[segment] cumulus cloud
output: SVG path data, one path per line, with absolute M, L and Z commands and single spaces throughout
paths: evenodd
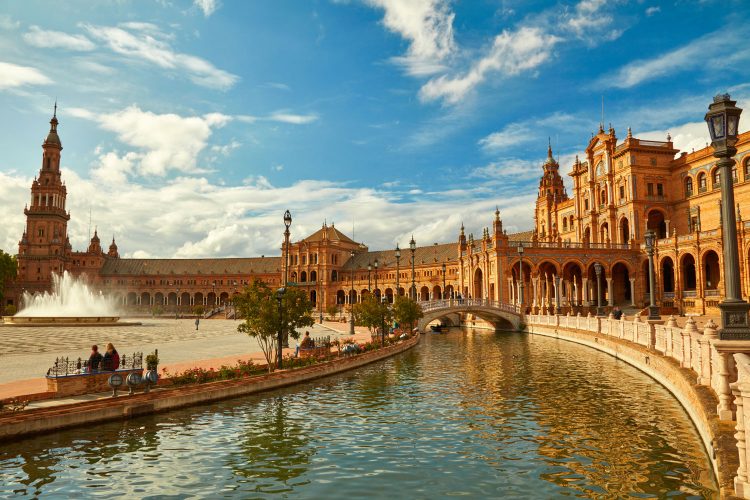
M 456 104 L 478 85 L 484 82 L 489 75 L 494 74 L 504 77 L 516 75 L 522 72 L 533 70 L 549 59 L 556 44 L 560 42 L 562 38 L 546 33 L 537 27 L 523 27 L 515 31 L 504 31 L 495 37 L 493 44 L 486 55 L 472 64 L 471 68 L 462 75 L 454 76 L 445 75 L 429 80 L 420 90 L 420 98 L 424 101 L 442 100 L 449 104 Z
M 206 18 L 212 15 L 218 7 L 218 4 L 216 0 L 194 0 L 194 5 L 200 9 L 203 13 Z
M 63 32 L 48 30 L 44 30 L 33 24 L 23 36 L 24 41 L 30 45 L 42 48 L 59 48 L 74 51 L 90 51 L 95 48 L 95 44 L 85 36 L 81 35 L 73 35 Z
M 443 61 L 451 55 L 456 49 L 453 33 L 453 20 L 455 15 L 451 10 L 448 2 L 444 0 L 415 0 L 407 2 L 400 0 L 365 0 L 368 4 L 374 7 L 383 9 L 385 13 L 382 23 L 390 31 L 409 41 L 409 46 L 406 55 L 392 58 L 391 61 L 404 67 L 408 74 L 415 76 L 430 75 L 445 69 Z
M 612 6 L 614 2 L 606 0 L 582 0 L 570 11 L 563 16 L 564 21 L 561 26 L 562 29 L 571 33 L 578 38 L 594 44 L 601 39 L 610 40 L 616 40 L 622 33 L 622 29 L 612 29 L 611 27 L 614 21 L 614 17 L 612 13 L 605 10 L 606 6 Z
M 238 76 L 217 68 L 209 62 L 199 57 L 174 51 L 161 32 L 153 32 L 153 25 L 146 23 L 140 23 L 134 28 L 131 23 L 117 27 L 83 24 L 84 29 L 94 38 L 106 44 L 109 49 L 116 53 L 135 60 L 152 64 L 162 68 L 184 73 L 189 79 L 198 85 L 221 90 L 226 90 L 234 86 L 239 79 Z M 144 29 L 149 26 L 149 30 Z
M 37 69 L 32 67 L 18 65 L 0 61 L 0 90 L 29 85 L 41 85 L 53 83 L 51 80 Z
M 12 30 L 16 29 L 20 27 L 20 22 L 12 19 L 10 15 L 4 14 L 0 14 L 0 29 L 8 30 Z
M 273 121 L 284 123 L 295 124 L 307 124 L 317 120 L 318 119 L 317 115 L 311 114 L 306 115 L 294 114 L 292 113 L 279 111 L 271 114 L 266 119 Z
M 661 12 L 661 8 L 658 6 L 650 6 L 652 7 L 648 7 L 645 12 L 648 17 L 649 15 L 649 17 L 657 13 Z
M 650 59 L 640 59 L 627 64 L 614 72 L 604 76 L 597 81 L 597 86 L 603 88 L 630 88 L 661 77 L 691 70 L 707 70 L 714 71 L 726 67 L 738 67 L 750 61 L 750 48 L 745 42 L 750 33 L 750 29 L 744 28 L 730 27 L 698 38 L 678 48 Z M 712 61 L 710 68 L 705 65 L 705 61 Z

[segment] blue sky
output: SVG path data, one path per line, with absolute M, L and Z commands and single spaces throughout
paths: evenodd
M 475 235 L 490 223 L 497 204 L 509 232 L 532 227 L 532 206 L 549 136 L 565 174 L 600 123 L 603 97 L 605 127 L 611 122 L 621 139 L 630 125 L 635 136 L 663 140 L 669 131 L 678 147 L 687 150 L 704 146 L 708 136 L 701 119 L 714 93 L 729 91 L 744 105 L 750 93 L 750 4 L 740 1 L 575 1 L 323 0 L 308 2 L 188 0 L 178 1 L 55 2 L 4 2 L 0 8 L 0 149 L 1 249 L 16 252 L 31 180 L 40 167 L 40 145 L 56 98 L 71 219 L 69 231 L 74 248 L 84 249 L 89 235 L 89 216 L 104 238 L 116 235 L 122 255 L 140 257 L 194 257 L 278 254 L 284 209 L 293 211 L 293 237 L 302 238 L 328 220 L 374 249 L 406 244 L 412 233 L 420 244 L 454 241 L 462 220 Z

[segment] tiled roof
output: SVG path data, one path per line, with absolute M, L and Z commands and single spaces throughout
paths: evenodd
M 510 242 L 525 241 L 531 241 L 533 234 L 533 229 L 528 231 L 520 232 L 507 235 Z
M 232 258 L 210 259 L 108 259 L 105 263 L 101 272 L 102 275 L 201 275 L 244 274 L 257 274 L 280 273 L 281 257 L 261 257 L 257 258 Z
M 448 243 L 446 244 L 439 244 L 423 247 L 417 247 L 415 251 L 415 266 L 420 266 L 424 264 L 447 263 L 456 262 L 458 258 L 458 250 L 457 243 Z M 393 250 L 373 251 L 358 253 L 346 262 L 343 268 L 347 270 L 356 269 L 366 269 L 369 262 L 374 265 L 375 258 L 379 261 L 379 269 L 387 268 L 392 269 L 396 267 L 395 249 Z M 409 248 L 401 249 L 400 267 L 405 268 L 411 266 L 411 252 Z
M 324 225 L 323 227 L 311 235 L 303 239 L 302 241 L 311 242 L 317 242 L 326 240 L 333 241 L 339 241 L 356 244 L 357 243 L 340 231 L 332 224 L 331 226 Z

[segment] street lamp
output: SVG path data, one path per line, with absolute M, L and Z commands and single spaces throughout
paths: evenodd
M 180 296 L 180 290 L 178 287 L 176 290 L 175 313 L 175 319 L 179 318 L 178 317 L 178 313 Z
M 377 300 L 378 298 L 379 300 L 378 291 L 378 280 L 377 282 L 378 277 L 377 273 L 378 271 L 379 263 L 377 257 L 374 262 L 374 283 L 375 287 L 374 294 Z
M 654 244 L 657 236 L 653 230 L 648 230 L 645 234 L 645 241 L 648 258 L 649 270 L 649 311 L 648 320 L 656 321 L 661 320 L 659 308 L 656 304 L 655 297 L 655 287 L 654 264 Z
M 368 292 L 371 292 L 371 277 L 372 265 L 369 261 L 368 263 L 367 269 L 368 271 Z
M 278 368 L 281 369 L 283 368 L 283 360 L 282 356 L 283 350 L 283 317 L 282 300 L 286 290 L 285 287 L 282 287 L 277 290 L 276 294 L 276 298 L 278 306 L 279 321 L 277 341 L 278 351 Z
M 214 307 L 216 306 L 218 301 L 215 293 L 216 282 L 215 279 L 212 283 L 212 292 L 214 296 Z
M 356 294 L 354 288 L 354 265 L 353 260 L 356 253 L 352 250 L 350 253 L 351 263 L 352 261 L 351 272 L 351 291 L 349 300 L 350 306 L 350 334 L 353 335 L 355 334 L 355 330 L 353 308 L 354 303 L 353 300 L 356 301 Z
M 596 311 L 597 316 L 603 316 L 604 314 L 603 310 L 601 306 L 602 298 L 601 279 L 601 275 L 603 267 L 599 262 L 595 262 L 594 266 L 597 279 L 597 313 Z
M 284 261 L 284 282 L 282 287 L 285 291 L 285 287 L 288 286 L 288 278 L 289 256 L 289 246 L 290 232 L 289 228 L 292 222 L 292 217 L 290 211 L 286 210 L 283 216 L 283 219 L 285 227 L 284 238 L 285 236 Z M 288 347 L 288 335 L 283 335 L 283 347 Z M 281 354 L 281 346 L 279 351 Z
M 400 287 L 399 283 L 400 273 L 400 262 L 401 252 L 399 247 L 398 244 L 396 245 L 395 254 L 397 264 L 396 285 L 396 296 L 400 296 Z
M 442 265 L 443 289 L 442 287 L 442 299 L 446 299 L 446 265 L 444 262 Z
M 522 242 L 519 242 L 517 250 L 519 257 L 519 296 L 518 303 L 520 312 L 523 313 L 523 309 L 524 289 L 524 280 L 522 266 L 522 260 L 524 252 L 524 247 Z
M 742 110 L 735 106 L 736 102 L 731 100 L 729 94 L 715 96 L 705 117 L 712 141 L 714 156 L 718 158 L 717 166 L 720 170 L 722 231 L 725 283 L 725 298 L 719 305 L 721 312 L 721 329 L 718 336 L 723 340 L 743 340 L 750 339 L 750 329 L 748 329 L 748 312 L 750 305 L 741 298 L 738 244 L 737 240 L 734 190 L 732 178 L 732 168 L 735 163 L 733 157 L 737 152 L 736 145 L 739 120 Z
M 410 242 L 411 260 L 411 292 L 410 294 L 413 298 L 416 302 L 415 270 L 414 271 L 415 262 L 415 258 L 416 244 L 412 234 Z

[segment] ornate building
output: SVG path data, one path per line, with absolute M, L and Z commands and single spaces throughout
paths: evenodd
M 422 301 L 457 296 L 520 303 L 533 311 L 549 311 L 559 302 L 561 309 L 586 312 L 601 297 L 603 306 L 621 305 L 642 308 L 647 304 L 648 285 L 644 233 L 651 228 L 656 234 L 657 300 L 664 313 L 716 313 L 723 294 L 719 179 L 710 147 L 689 154 L 675 150 L 669 136 L 665 142 L 636 139 L 628 128 L 626 139 L 619 144 L 614 129 L 600 127 L 587 146 L 583 161 L 577 157 L 568 175 L 572 176 L 573 194 L 569 197 L 550 146 L 542 169 L 532 231 L 507 235 L 497 209 L 480 237 L 467 236 L 461 226 L 456 243 L 421 245 L 411 249 L 370 251 L 363 243 L 352 240 L 332 224 L 290 244 L 287 270 L 281 257 L 198 259 L 121 259 L 114 239 L 105 254 L 96 231 L 86 252 L 73 252 L 67 234 L 66 189 L 59 170 L 61 148 L 56 112 L 43 148 L 42 167 L 31 188 L 31 204 L 25 208 L 27 222 L 18 249 L 19 274 L 6 293 L 6 305 L 16 305 L 23 291 L 34 293 L 50 289 L 52 274 L 66 270 L 76 275 L 86 274 L 94 287 L 117 296 L 126 311 L 144 313 L 158 309 L 168 313 L 193 311 L 197 305 L 209 309 L 228 303 L 247 284 L 258 278 L 273 286 L 280 286 L 286 270 L 289 282 L 306 289 L 313 304 L 322 311 L 332 305 L 354 304 L 370 293 L 392 302 L 394 294 L 413 294 Z M 750 207 L 750 132 L 740 135 L 734 176 L 744 297 L 750 288 L 750 223 L 742 220 L 740 207 Z M 596 262 L 602 265 L 601 276 L 596 276 Z

